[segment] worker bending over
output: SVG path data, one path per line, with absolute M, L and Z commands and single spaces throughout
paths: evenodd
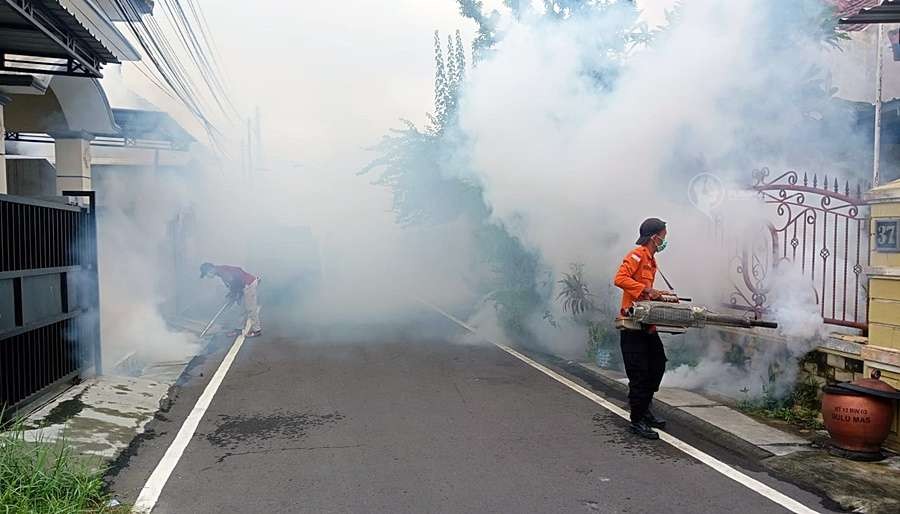
M 658 439 L 659 435 L 652 428 L 665 428 L 665 421 L 655 417 L 650 410 L 654 393 L 658 390 L 664 374 L 667 360 L 662 342 L 655 326 L 640 330 L 621 329 L 621 347 L 625 369 L 629 381 L 630 431 L 648 439 Z M 624 291 L 620 315 L 627 315 L 627 311 L 636 300 L 660 300 L 664 294 L 672 294 L 667 291 L 659 291 L 653 288 L 657 267 L 655 255 L 666 248 L 667 238 L 666 223 L 656 218 L 648 218 L 641 224 L 636 247 L 626 255 L 615 276 L 614 283 Z
M 262 334 L 259 316 L 259 308 L 257 294 L 259 278 L 246 272 L 240 267 L 224 265 L 217 265 L 207 262 L 201 265 L 201 278 L 216 276 L 220 278 L 229 289 L 227 299 L 235 303 L 242 301 L 245 314 L 251 325 L 247 337 L 256 337 Z

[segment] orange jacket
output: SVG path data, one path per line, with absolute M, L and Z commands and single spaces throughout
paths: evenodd
M 638 246 L 626 255 L 614 278 L 614 284 L 623 290 L 623 295 L 621 307 L 621 315 L 626 312 L 636 300 L 640 298 L 645 289 L 652 288 L 657 270 L 657 265 L 654 257 L 646 246 Z

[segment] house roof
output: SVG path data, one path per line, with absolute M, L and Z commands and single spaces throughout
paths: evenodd
M 884 0 L 871 7 L 865 8 L 855 14 L 840 18 L 839 22 L 841 25 L 878 24 L 889 24 L 900 23 L 900 0 Z
M 140 60 L 140 55 L 123 34 L 117 29 L 108 15 L 91 0 L 44 0 L 44 4 L 57 16 L 61 18 L 67 15 L 73 17 L 82 27 L 78 32 L 79 36 L 84 37 L 97 52 L 104 52 L 112 58 L 107 62 L 134 61 Z
M 838 19 L 844 18 L 858 14 L 861 10 L 877 6 L 881 4 L 881 0 L 827 0 L 827 2 L 833 5 L 835 9 L 835 14 Z M 847 25 L 841 24 L 838 28 L 843 31 L 858 31 L 866 28 L 867 24 L 851 24 Z
M 101 77 L 100 69 L 104 64 L 139 59 L 140 55 L 117 29 L 107 15 L 90 0 L 35 0 L 23 3 L 11 0 L 1 0 L 0 5 L 0 39 L 4 50 L 0 64 L 0 68 L 6 71 L 53 74 L 67 74 L 92 77 Z

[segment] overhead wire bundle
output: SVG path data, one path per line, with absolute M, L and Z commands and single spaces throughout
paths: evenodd
M 188 7 L 184 7 L 182 0 L 163 0 L 158 5 L 162 6 L 155 15 L 143 15 L 135 4 L 135 0 L 114 0 L 115 5 L 146 57 L 153 66 L 153 70 L 144 62 L 136 62 L 137 69 L 155 85 L 172 98 L 181 102 L 204 127 L 213 145 L 221 149 L 220 140 L 221 134 L 214 121 L 220 113 L 225 120 L 232 121 L 237 117 L 237 111 L 231 99 L 208 25 L 200 7 L 194 0 L 184 0 Z M 158 19 L 162 20 L 174 38 L 168 36 Z M 197 74 L 203 80 L 199 83 L 196 79 Z M 212 98 L 214 106 L 209 105 Z

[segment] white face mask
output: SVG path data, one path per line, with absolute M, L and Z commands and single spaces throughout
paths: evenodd
M 656 246 L 656 252 L 660 252 L 664 251 L 667 246 L 668 241 L 667 238 L 666 239 L 662 239 L 662 242 L 657 239 Z M 653 236 L 657 238 L 659 237 L 657 236 Z

